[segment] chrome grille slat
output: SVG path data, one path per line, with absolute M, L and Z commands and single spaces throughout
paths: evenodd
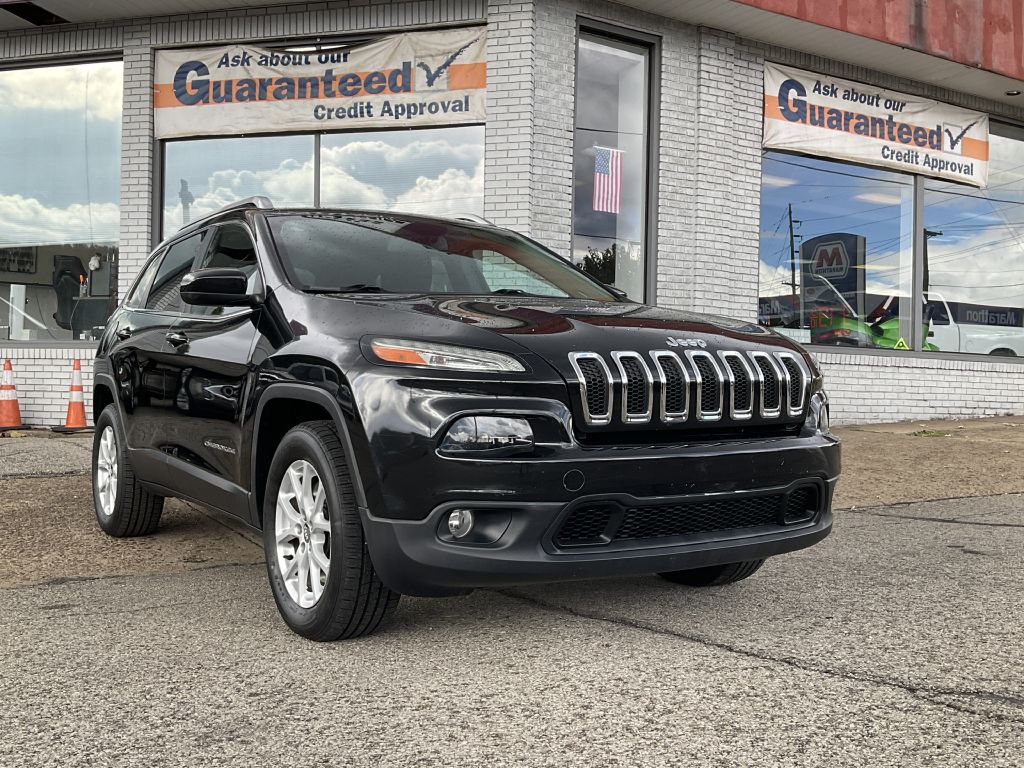
M 669 350 L 650 350 L 646 356 L 634 350 L 610 352 L 611 366 L 602 353 L 573 352 L 568 357 L 575 373 L 583 419 L 588 426 L 643 425 L 651 423 L 714 422 L 725 418 L 736 421 L 750 420 L 756 415 L 762 419 L 799 418 L 805 412 L 811 376 L 801 355 L 786 351 L 751 351 L 723 350 L 713 353 L 702 348 L 679 353 Z
M 621 418 L 624 423 L 645 423 L 650 421 L 653 409 L 653 388 L 654 378 L 647 364 L 639 353 L 631 351 L 616 351 L 611 354 L 620 375 L 622 384 L 621 405 Z
M 690 374 L 676 353 L 668 350 L 655 350 L 650 353 L 654 362 L 660 386 L 660 417 L 663 422 L 669 423 L 687 420 L 689 406 Z
M 750 419 L 753 414 L 755 375 L 749 363 L 739 352 L 722 350 L 719 354 L 722 359 L 729 384 L 730 419 L 743 420 Z

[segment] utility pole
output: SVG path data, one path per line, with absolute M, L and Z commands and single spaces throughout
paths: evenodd
M 791 294 L 795 300 L 797 293 L 796 270 L 796 264 L 798 252 L 796 246 L 796 236 L 794 230 L 794 224 L 799 224 L 801 221 L 793 219 L 792 202 L 788 206 L 789 240 L 791 279 L 790 283 L 791 289 Z

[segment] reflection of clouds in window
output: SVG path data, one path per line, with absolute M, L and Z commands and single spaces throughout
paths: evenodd
M 1024 307 L 1024 131 L 993 124 L 990 139 L 990 169 L 988 186 L 982 189 L 934 180 L 926 180 L 925 223 L 928 233 L 929 288 L 949 301 L 1019 309 Z
M 116 242 L 119 222 L 119 206 L 115 203 L 96 204 L 91 206 L 76 203 L 64 208 L 48 207 L 38 200 L 17 195 L 0 195 L 0 245 L 24 244 L 29 245 L 49 243 L 82 242 Z
M 122 90 L 122 66 L 120 62 L 102 62 L 67 66 L 55 66 L 5 71 L 0 78 L 0 110 L 45 110 L 82 112 L 84 107 L 90 119 L 119 121 L 121 116 Z
M 410 131 L 323 135 L 321 148 L 320 206 L 403 210 L 428 214 L 483 213 L 483 130 L 482 126 Z M 194 201 L 190 205 L 191 219 L 199 218 L 243 197 L 266 194 L 277 206 L 313 206 L 313 136 L 242 139 L 220 139 L 169 143 L 167 148 L 165 200 L 165 235 L 181 226 L 180 178 L 185 178 Z M 211 157 L 220 167 L 211 167 Z

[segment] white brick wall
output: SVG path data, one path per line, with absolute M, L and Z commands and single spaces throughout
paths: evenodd
M 94 348 L 64 348 L 60 347 L 32 348 L 17 346 L 0 347 L 0 365 L 4 359 L 11 359 L 22 422 L 33 427 L 63 426 L 66 415 L 73 360 L 77 357 L 81 363 L 87 421 L 91 424 L 91 383 L 93 371 Z
M 151 247 L 155 162 L 150 101 L 153 47 L 233 40 L 263 40 L 425 25 L 487 21 L 489 28 L 489 76 L 485 171 L 485 214 L 496 222 L 524 230 L 565 255 L 571 246 L 572 162 L 576 19 L 595 19 L 661 37 L 657 255 L 658 304 L 753 319 L 757 299 L 762 66 L 766 58 L 869 82 L 1023 120 L 1024 110 L 795 52 L 740 39 L 728 33 L 696 28 L 599 0 L 415 0 L 407 2 L 351 1 L 302 3 L 136 21 L 0 33 L 0 64 L 49 61 L 82 54 L 123 55 L 125 104 L 122 123 L 121 288 L 127 286 Z M 829 379 L 836 423 L 1024 412 L 1024 366 L 1001 363 L 827 353 L 821 356 Z M 12 345 L 0 351 L 13 359 L 25 419 L 49 425 L 63 421 L 71 358 L 80 356 L 86 381 L 90 380 L 93 345 L 36 348 Z
M 1024 366 L 1011 362 L 992 362 L 990 358 L 966 361 L 937 358 L 822 353 L 816 355 L 825 374 L 825 385 L 830 397 L 833 423 L 842 424 L 952 418 L 972 418 L 1024 413 Z

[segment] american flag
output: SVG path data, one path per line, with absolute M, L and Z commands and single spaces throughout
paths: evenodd
M 622 166 L 622 159 L 623 151 L 604 147 L 595 147 L 594 191 L 593 200 L 593 210 L 601 212 L 620 213 Z

